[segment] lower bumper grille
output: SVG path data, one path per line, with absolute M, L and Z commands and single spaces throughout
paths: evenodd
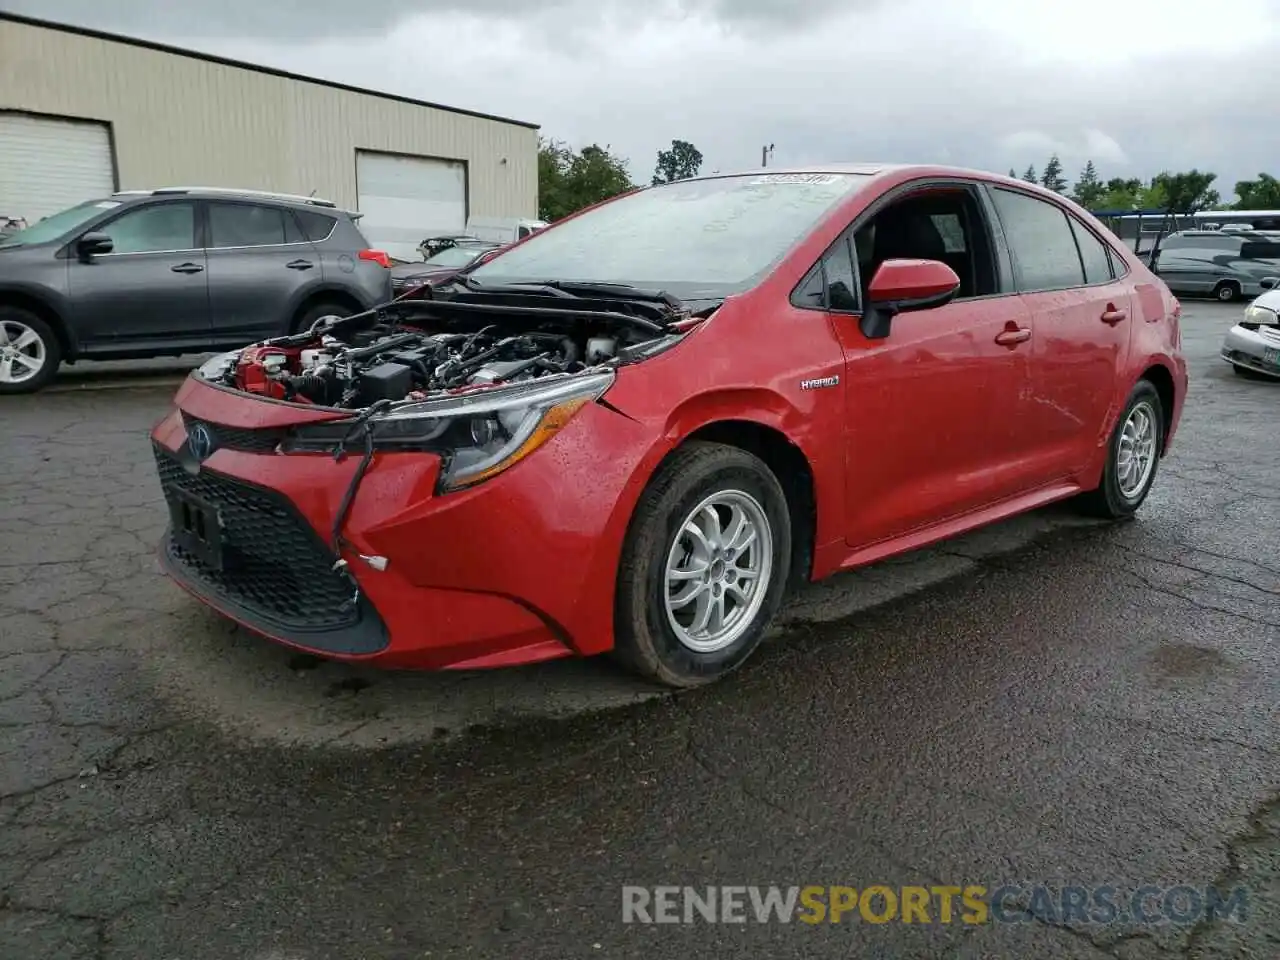
M 154 449 L 162 489 L 172 511 L 182 512 L 186 497 L 216 508 L 219 518 L 220 564 L 186 547 L 171 529 L 164 545 L 165 558 L 172 573 L 199 594 L 244 622 L 289 642 L 337 653 L 369 653 L 386 646 L 386 636 L 377 614 L 363 596 L 355 603 L 353 582 L 332 568 L 338 559 L 286 497 L 270 490 L 203 469 L 192 474 L 178 457 L 158 445 Z

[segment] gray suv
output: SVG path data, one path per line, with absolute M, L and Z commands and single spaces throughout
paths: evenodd
M 307 327 L 321 316 L 357 313 L 391 298 L 391 261 L 384 252 L 371 250 L 353 215 L 322 199 L 206 187 L 124 192 L 80 204 L 0 239 L 0 393 L 32 392 L 48 384 L 62 361 L 138 358 L 226 350 Z

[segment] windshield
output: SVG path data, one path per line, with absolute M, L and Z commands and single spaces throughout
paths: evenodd
M 624 283 L 644 287 L 658 287 L 685 298 L 726 296 L 752 287 L 836 205 L 866 184 L 866 174 L 759 174 L 676 182 L 639 191 L 540 232 L 471 272 L 470 276 L 483 284 L 551 280 Z
M 426 259 L 425 263 L 434 266 L 443 266 L 447 267 L 464 266 L 489 249 L 485 247 L 461 246 L 454 246 L 441 251 Z
M 39 244 L 56 240 L 107 210 L 120 205 L 118 201 L 102 200 L 87 202 L 49 216 L 26 228 L 3 238 L 0 242 L 0 246 Z

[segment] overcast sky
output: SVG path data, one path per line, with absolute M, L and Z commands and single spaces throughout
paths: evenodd
M 1264 170 L 1280 176 L 1280 0 L 1071 0 L 624 0 L 0 0 L 0 9 L 125 33 L 362 86 L 540 123 L 544 134 L 581 146 L 595 140 L 629 159 L 633 178 L 647 183 L 659 148 L 676 138 L 692 140 L 705 154 L 704 172 L 759 166 L 762 144 L 776 144 L 772 164 L 859 160 L 951 163 L 1005 172 L 1060 154 L 1070 179 L 1092 158 L 1102 176 L 1149 176 L 1163 168 L 1214 170 L 1226 200 L 1236 181 Z

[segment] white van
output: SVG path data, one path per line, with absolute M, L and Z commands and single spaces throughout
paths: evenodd
M 547 221 L 521 218 L 483 217 L 472 217 L 467 220 L 465 234 L 476 238 L 505 245 L 515 242 L 549 225 Z

